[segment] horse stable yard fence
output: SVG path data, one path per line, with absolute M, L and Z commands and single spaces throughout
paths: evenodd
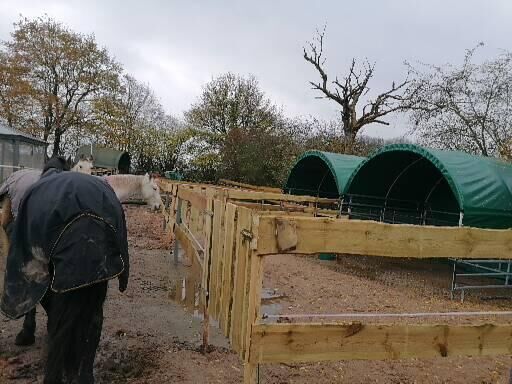
M 258 365 L 268 363 L 286 363 L 349 360 L 375 360 L 456 356 L 476 356 L 509 354 L 512 350 L 512 325 L 507 322 L 463 325 L 443 323 L 407 324 L 396 319 L 407 317 L 428 317 L 435 314 L 437 318 L 464 316 L 478 317 L 479 313 L 362 314 L 300 315 L 291 323 L 263 321 L 260 311 L 264 260 L 278 254 L 307 254 L 330 253 L 375 256 L 418 258 L 450 258 L 467 259 L 512 258 L 512 231 L 469 228 L 421 226 L 354 220 L 338 216 L 338 200 L 221 187 L 162 180 L 159 186 L 166 197 L 165 223 L 185 253 L 181 261 L 195 271 L 200 288 L 198 301 L 204 315 L 204 344 L 208 344 L 208 329 L 210 320 L 217 321 L 221 330 L 244 363 L 244 383 L 258 383 Z M 393 318 L 395 322 L 388 324 L 374 324 L 365 320 L 369 317 Z M 171 263 L 179 262 L 177 245 Z M 512 312 L 497 312 L 492 315 L 511 316 Z M 330 322 L 320 322 L 329 316 Z

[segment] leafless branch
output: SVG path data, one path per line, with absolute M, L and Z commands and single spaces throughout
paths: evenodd
M 315 97 L 331 99 L 339 105 L 345 138 L 353 143 L 358 132 L 366 125 L 374 123 L 390 125 L 381 118 L 389 114 L 412 107 L 413 96 L 412 92 L 405 92 L 411 81 L 407 79 L 397 85 L 393 82 L 390 89 L 380 94 L 361 108 L 359 108 L 362 98 L 367 96 L 370 90 L 368 83 L 374 77 L 375 64 L 365 60 L 360 67 L 354 57 L 352 61 L 346 75 L 343 79 L 336 77 L 330 82 L 325 68 L 324 45 L 325 27 L 322 32 L 317 31 L 317 34 L 313 41 L 308 43 L 308 48 L 304 48 L 304 59 L 314 67 L 320 78 L 319 82 L 310 81 L 311 88 L 322 93 L 322 96 Z

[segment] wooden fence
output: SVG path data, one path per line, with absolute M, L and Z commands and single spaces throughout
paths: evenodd
M 257 365 L 264 363 L 308 362 L 361 359 L 367 360 L 459 356 L 474 356 L 508 354 L 512 351 L 512 324 L 460 325 L 436 324 L 369 324 L 362 322 L 263 324 L 260 312 L 264 260 L 272 255 L 288 253 L 297 254 L 336 253 L 359 255 L 423 258 L 512 258 L 512 231 L 443 227 L 421 227 L 410 225 L 397 225 L 336 218 L 336 200 L 286 195 L 277 193 L 243 190 L 179 182 L 161 181 L 162 193 L 168 195 L 165 217 L 168 228 L 184 251 L 183 263 L 198 266 L 200 285 L 200 302 L 205 318 L 204 340 L 207 344 L 208 321 L 214 319 L 244 363 L 244 382 L 248 384 L 257 382 Z M 179 253 L 176 245 L 175 256 Z

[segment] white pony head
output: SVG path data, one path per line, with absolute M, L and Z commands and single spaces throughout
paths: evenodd
M 160 194 L 160 190 L 155 178 L 151 177 L 146 173 L 143 177 L 141 185 L 141 189 L 142 197 L 151 208 L 152 209 L 157 210 L 163 205 Z
M 86 157 L 82 154 L 79 159 L 77 163 L 75 164 L 71 170 L 72 171 L 87 174 L 92 174 L 93 162 L 93 157 L 91 156 Z

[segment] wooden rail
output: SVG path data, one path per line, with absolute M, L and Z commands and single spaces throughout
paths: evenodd
M 301 254 L 313 254 L 321 252 L 341 253 L 359 255 L 422 258 L 497 258 L 508 259 L 512 258 L 512 230 L 495 230 L 472 228 L 421 226 L 398 224 L 389 224 L 371 221 L 351 220 L 341 220 L 329 218 L 299 217 L 276 217 L 262 216 L 260 220 L 260 228 L 257 249 L 258 254 L 296 253 Z
M 209 318 L 217 319 L 220 328 L 244 363 L 244 383 L 256 384 L 257 365 L 264 363 L 306 362 L 361 359 L 370 360 L 459 356 L 486 356 L 508 354 L 512 351 L 512 324 L 498 324 L 462 325 L 435 324 L 415 325 L 408 324 L 330 323 L 262 324 L 260 312 L 264 259 L 282 253 L 312 254 L 326 252 L 362 255 L 422 258 L 428 257 L 489 258 L 512 258 L 512 230 L 488 230 L 472 228 L 432 227 L 384 224 L 375 222 L 319 217 L 320 209 L 309 205 L 330 202 L 315 197 L 282 195 L 270 192 L 244 191 L 205 185 L 182 183 L 168 183 L 162 190 L 169 195 L 171 201 L 165 211 L 167 226 L 186 253 L 185 262 L 200 262 L 201 304 L 205 315 L 204 342 L 207 343 Z M 282 202 L 294 202 L 289 208 Z M 273 203 L 255 203 L 264 201 Z
M 282 189 L 278 188 L 269 187 L 263 186 L 257 186 L 249 184 L 239 182 L 231 181 L 233 180 L 220 179 L 219 184 L 228 186 L 229 187 L 237 187 L 245 189 L 257 191 L 261 191 L 277 193 L 283 193 Z
M 259 324 L 254 326 L 251 339 L 250 363 L 291 362 L 312 362 L 334 360 L 382 360 L 412 358 L 425 358 L 459 356 L 486 356 L 511 354 L 512 342 L 511 326 L 487 324 L 477 325 L 382 325 L 357 323 L 341 324 L 328 324 L 315 323 L 311 324 Z

